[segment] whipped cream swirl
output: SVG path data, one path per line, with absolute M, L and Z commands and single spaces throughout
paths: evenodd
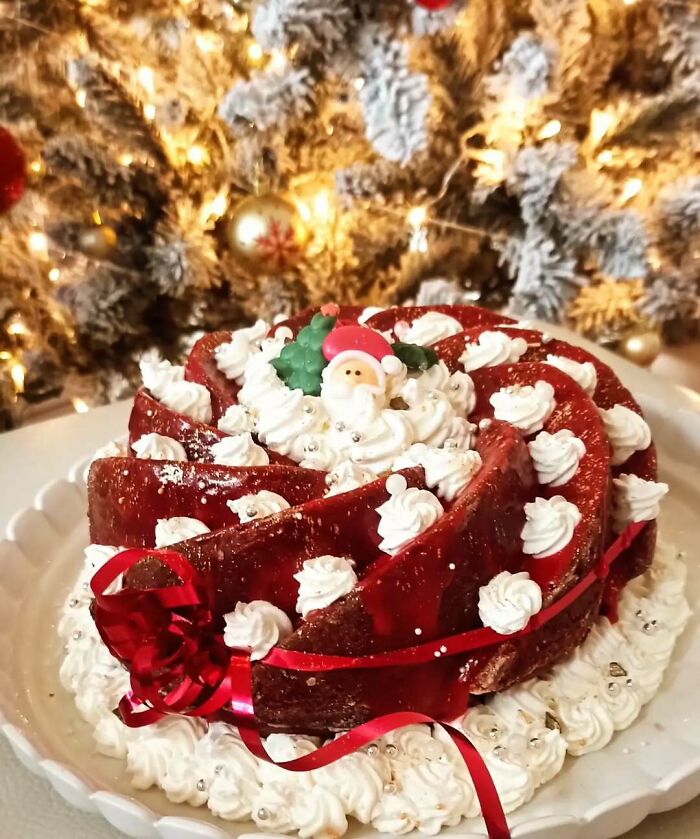
M 476 396 L 473 382 L 470 376 L 466 373 L 457 371 L 450 376 L 448 386 L 446 392 L 447 396 L 458 415 L 465 417 L 473 410 L 476 403 Z
M 629 523 L 654 520 L 660 513 L 660 503 L 670 489 L 666 483 L 645 480 L 633 474 L 622 474 L 613 480 L 614 490 L 613 521 L 615 532 L 623 532 Z
M 480 334 L 476 342 L 469 342 L 465 344 L 465 348 L 459 360 L 466 372 L 502 364 L 515 363 L 528 350 L 527 342 L 521 337 L 512 338 L 504 332 L 496 331 L 485 331 Z
M 651 443 L 651 431 L 644 418 L 632 410 L 620 404 L 616 404 L 612 409 L 600 409 L 600 414 L 613 451 L 612 460 L 612 465 L 622 465 L 634 452 L 647 449 Z
M 439 496 L 449 502 L 453 501 L 469 484 L 482 465 L 481 456 L 475 451 L 463 451 L 455 447 L 436 448 L 421 444 L 414 444 L 394 465 L 395 470 L 417 464 L 424 468 L 426 485 L 431 489 L 436 489 Z
M 435 495 L 429 491 L 414 487 L 408 488 L 406 479 L 402 475 L 392 474 L 386 481 L 386 488 L 390 498 L 376 509 L 380 519 L 377 530 L 382 539 L 378 549 L 391 555 L 398 553 L 402 547 L 433 525 L 444 512 L 442 505 Z
M 219 344 L 214 351 L 214 357 L 217 368 L 229 379 L 241 384 L 246 365 L 252 353 L 259 351 L 259 344 L 269 330 L 268 324 L 262 320 L 258 320 L 253 326 L 235 331 L 229 342 Z
M 546 360 L 547 363 L 555 367 L 573 379 L 579 387 L 585 391 L 588 396 L 593 396 L 597 385 L 597 376 L 596 369 L 592 362 L 587 361 L 581 363 L 563 356 L 548 354 Z
M 266 601 L 256 600 L 248 603 L 238 602 L 233 611 L 224 615 L 225 626 L 224 641 L 227 646 L 234 648 L 248 648 L 251 652 L 251 660 L 261 660 L 277 642 L 291 634 L 293 628 L 290 619 L 281 609 Z
M 462 325 L 455 319 L 448 315 L 436 312 L 429 312 L 414 320 L 410 325 L 402 321 L 398 322 L 394 328 L 394 333 L 401 342 L 412 343 L 422 346 L 430 345 L 463 331 Z
M 256 426 L 259 439 L 265 444 L 280 454 L 287 455 L 293 454 L 294 445 L 302 435 L 312 432 L 319 427 L 326 415 L 318 398 L 306 395 L 299 389 L 291 390 L 284 385 L 272 390 L 258 413 Z
M 211 396 L 207 388 L 194 382 L 186 381 L 184 375 L 184 367 L 172 365 L 169 361 L 161 359 L 157 354 L 147 354 L 140 361 L 140 369 L 144 385 L 155 398 L 172 410 L 200 422 L 209 423 L 212 417 Z
M 442 445 L 447 436 L 450 423 L 455 417 L 455 410 L 446 394 L 440 390 L 435 389 L 425 392 L 418 379 L 409 379 L 402 389 L 401 394 L 408 406 L 405 414 L 412 427 L 414 440 L 436 446 Z
M 409 447 L 413 441 L 413 430 L 405 411 L 403 412 L 386 409 L 366 431 L 344 431 L 346 442 L 343 451 L 351 461 L 363 469 L 376 475 L 389 469 L 396 457 Z
M 218 429 L 228 434 L 233 435 L 248 432 L 253 432 L 255 428 L 254 420 L 249 410 L 243 405 L 239 404 L 235 404 L 230 406 L 219 420 L 217 425 Z
M 269 464 L 269 458 L 267 452 L 253 441 L 251 434 L 246 432 L 225 438 L 209 448 L 214 458 L 214 463 L 231 466 L 260 466 Z
M 185 449 L 179 441 L 169 437 L 155 433 L 149 433 L 143 435 L 137 440 L 132 443 L 131 447 L 136 454 L 137 458 L 142 459 L 184 461 L 188 459 Z
M 354 570 L 352 561 L 346 558 L 329 555 L 325 555 L 304 561 L 302 570 L 293 576 L 299 583 L 299 589 L 296 609 L 305 618 L 311 612 L 329 605 L 352 591 L 357 582 L 357 576 Z
M 528 445 L 530 455 L 538 477 L 539 483 L 544 485 L 559 486 L 566 484 L 574 475 L 578 469 L 579 463 L 586 451 L 585 445 L 582 440 L 576 437 L 571 430 L 562 429 L 553 434 L 542 430 Z
M 172 384 L 184 381 L 184 366 L 174 365 L 170 362 L 161 358 L 157 352 L 145 353 L 139 362 L 139 366 L 144 387 L 157 399 L 161 399 Z
M 542 607 L 542 593 L 538 584 L 532 580 L 527 572 L 512 573 L 503 571 L 491 579 L 487 585 L 480 587 L 478 605 L 479 615 L 484 626 L 491 628 L 499 634 L 506 635 L 519 631 L 526 626 L 531 616 L 538 613 Z
M 451 421 L 447 428 L 447 436 L 441 445 L 445 448 L 457 448 L 461 450 L 468 450 L 472 448 L 474 441 L 474 436 L 478 427 L 463 417 L 455 417 Z
M 335 495 L 354 490 L 375 479 L 375 475 L 348 460 L 339 462 L 328 475 L 326 480 L 330 488 L 326 495 L 330 496 Z
M 540 380 L 533 386 L 525 385 L 516 385 L 503 388 L 490 396 L 490 403 L 494 409 L 495 418 L 509 423 L 528 435 L 540 430 L 553 411 L 556 404 L 554 396 L 554 389 L 550 383 Z
M 155 530 L 155 547 L 161 548 L 187 540 L 206 533 L 210 532 L 210 528 L 198 519 L 189 517 L 173 517 L 171 518 L 158 519 Z
M 279 494 L 266 490 L 262 490 L 256 493 L 244 495 L 234 500 L 230 500 L 226 502 L 229 509 L 239 517 L 240 523 L 244 523 L 269 516 L 289 508 L 290 504 Z
M 524 506 L 526 521 L 521 533 L 523 541 L 523 552 L 536 558 L 543 558 L 559 552 L 571 541 L 575 528 L 581 520 L 581 514 L 576 505 L 568 501 L 563 496 L 555 496 L 547 499 L 539 497 Z

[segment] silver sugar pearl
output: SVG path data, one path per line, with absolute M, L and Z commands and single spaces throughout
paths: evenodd
M 631 678 L 627 678 L 625 683 L 628 687 L 633 685 L 633 681 Z
M 306 447 L 307 452 L 314 452 L 318 451 L 319 448 L 318 443 L 314 442 L 309 442 Z
M 498 727 L 495 726 L 490 729 L 489 733 L 489 737 L 494 740 L 499 738 L 500 734 L 500 731 Z
M 203 779 L 199 779 L 196 784 L 196 787 L 198 791 L 203 792 L 205 791 L 207 786 L 205 780 Z
M 270 815 L 267 809 L 265 808 L 259 808 L 256 815 L 259 820 L 263 821 L 268 819 Z
M 358 432 L 353 432 L 351 435 L 351 440 L 356 443 L 359 443 L 361 439 L 361 434 Z
M 398 753 L 398 749 L 396 745 L 392 744 L 388 744 L 385 749 L 386 754 L 390 757 L 394 757 Z
M 338 482 L 338 477 L 336 474 L 332 473 L 328 473 L 325 479 L 326 485 L 331 486 Z
M 482 430 L 487 429 L 491 424 L 491 420 L 487 418 L 483 418 L 479 423 L 479 428 Z
M 443 448 L 448 449 L 457 449 L 458 445 L 457 441 L 453 438 L 447 438 L 443 444 Z
M 80 640 L 83 636 L 83 634 L 82 630 L 77 630 L 72 633 L 72 639 L 76 641 Z
M 76 608 L 79 604 L 80 601 L 76 598 L 71 598 L 68 603 L 69 608 Z
M 314 409 L 312 405 L 305 405 L 303 409 L 304 413 L 309 414 L 313 413 Z
M 493 750 L 493 754 L 498 757 L 499 757 L 505 752 L 505 748 L 501 745 L 497 745 Z
M 607 686 L 608 693 L 613 696 L 619 695 L 620 691 L 620 685 L 615 682 L 609 682 Z
M 656 628 L 656 621 L 651 621 L 644 624 L 642 628 L 645 633 L 650 634 L 654 632 Z
M 460 389 L 461 385 L 459 382 L 455 381 L 453 382 L 452 382 L 450 386 L 452 390 L 456 391 Z
M 306 681 L 307 686 L 312 687 L 316 685 L 317 681 L 316 677 L 311 676 L 313 677 L 309 677 Z
M 372 743 L 367 747 L 366 752 L 371 758 L 377 755 L 379 751 L 378 744 Z
M 542 747 L 542 743 L 541 739 L 537 737 L 534 737 L 529 740 L 529 747 L 533 749 L 538 749 Z
M 224 768 L 225 768 L 223 764 L 218 764 L 217 766 L 216 764 L 214 771 L 217 776 L 221 774 L 224 770 Z
M 339 432 L 341 432 L 345 430 L 346 426 L 342 421 L 340 421 L 335 424 L 335 429 Z
M 245 516 L 251 519 L 256 517 L 258 513 L 257 509 L 252 507 L 245 509 Z
M 643 612 L 640 608 L 635 614 L 635 615 L 637 618 L 641 618 L 643 616 Z
M 388 794 L 395 794 L 397 790 L 397 787 L 395 783 L 391 782 L 384 785 L 384 792 Z
M 436 401 L 439 399 L 439 395 L 437 391 L 432 391 L 428 394 L 428 398 L 432 401 Z

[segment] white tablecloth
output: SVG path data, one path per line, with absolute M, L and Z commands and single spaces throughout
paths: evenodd
M 82 414 L 64 417 L 0 435 L 0 476 L 2 480 L 0 496 L 0 525 L 4 526 L 15 511 L 32 504 L 35 493 L 43 484 L 65 475 L 72 464 L 101 445 L 125 432 L 129 406 L 125 402 Z M 55 794 L 47 782 L 31 774 L 15 760 L 5 740 L 0 735 L 0 838 L 7 839 L 118 839 L 123 835 L 109 826 L 100 817 L 88 815 L 73 809 Z M 689 839 L 700 836 L 700 798 L 671 813 L 653 816 L 627 835 L 627 839 Z

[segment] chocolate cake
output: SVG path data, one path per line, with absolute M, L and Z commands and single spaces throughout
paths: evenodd
M 596 583 L 547 624 L 523 637 L 517 634 L 531 617 L 563 596 L 599 563 L 605 551 L 629 522 L 654 520 L 666 486 L 657 482 L 655 450 L 639 407 L 609 367 L 585 350 L 523 327 L 498 314 L 471 306 L 402 307 L 380 310 L 330 306 L 306 311 L 271 328 L 261 322 L 248 329 L 205 336 L 195 345 L 184 369 L 154 358 L 143 361 L 144 387 L 134 400 L 126 455 L 96 459 L 89 475 L 90 537 L 97 545 L 171 549 L 183 554 L 206 581 L 226 645 L 252 652 L 255 714 L 262 731 L 320 734 L 345 730 L 387 712 L 410 709 L 447 721 L 464 713 L 471 695 L 501 691 L 553 665 L 579 645 L 602 610 L 614 618 L 619 590 L 651 564 L 656 538 L 654 522 L 617 558 L 606 583 Z M 448 655 L 411 667 L 304 673 L 267 666 L 264 655 L 272 648 L 351 656 L 405 648 L 483 626 L 494 628 L 504 640 L 474 654 Z M 122 583 L 126 590 L 161 588 L 177 581 L 155 554 L 131 569 Z

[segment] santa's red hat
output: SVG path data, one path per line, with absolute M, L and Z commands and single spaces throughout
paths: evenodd
M 322 352 L 328 363 L 329 370 L 347 360 L 360 355 L 375 368 L 379 381 L 383 382 L 385 374 L 395 374 L 401 369 L 401 362 L 394 354 L 391 344 L 378 332 L 368 327 L 359 325 L 346 325 L 336 327 L 327 334 L 322 346 Z

